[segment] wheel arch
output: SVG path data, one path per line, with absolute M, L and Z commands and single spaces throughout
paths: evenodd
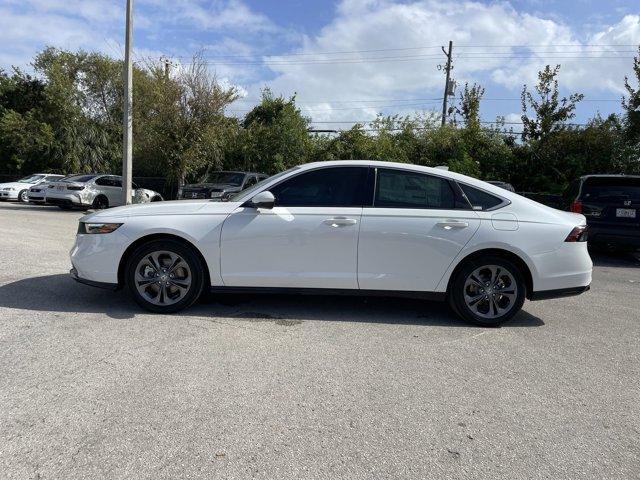
M 93 206 L 98 198 L 103 198 L 106 202 L 107 207 L 108 207 L 112 206 L 110 205 L 108 197 L 105 194 L 101 193 L 97 193 L 91 200 L 91 205 Z
M 159 240 L 172 240 L 178 242 L 191 249 L 197 256 L 202 264 L 204 273 L 204 285 L 206 289 L 211 285 L 209 269 L 205 258 L 201 251 L 190 241 L 178 235 L 167 233 L 154 233 L 140 237 L 130 244 L 124 252 L 119 261 L 117 276 L 118 280 L 118 288 L 124 287 L 125 283 L 125 273 L 128 260 L 136 249 L 143 244 Z
M 470 260 L 488 255 L 498 256 L 506 259 L 514 263 L 521 272 L 525 280 L 526 294 L 526 298 L 530 298 L 533 291 L 533 276 L 530 268 L 526 261 L 519 255 L 511 251 L 499 248 L 484 248 L 470 253 L 459 260 L 449 276 L 446 289 L 447 294 L 449 294 L 451 285 L 457 274 L 464 264 Z

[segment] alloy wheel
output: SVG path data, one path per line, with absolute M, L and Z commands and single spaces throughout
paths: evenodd
M 517 283 L 513 274 L 504 266 L 494 265 L 486 265 L 475 269 L 467 277 L 464 284 L 463 298 L 470 311 L 484 319 L 497 319 L 508 313 L 515 305 L 518 294 Z
M 134 275 L 135 286 L 139 294 L 147 301 L 154 305 L 161 306 L 173 305 L 183 299 L 189 292 L 193 279 L 191 270 L 187 262 L 178 254 L 168 251 L 155 251 L 142 258 L 137 264 Z

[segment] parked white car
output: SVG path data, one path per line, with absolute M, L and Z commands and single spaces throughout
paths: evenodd
M 68 209 L 76 207 L 102 209 L 122 205 L 122 178 L 119 176 L 103 174 L 81 174 L 66 177 L 49 185 L 46 192 L 46 204 L 56 205 L 63 209 Z M 162 197 L 159 193 L 152 190 L 138 188 L 134 183 L 132 194 L 132 203 L 144 203 L 162 201 Z
M 58 175 L 38 173 L 26 177 L 14 182 L 0 184 L 0 200 L 18 201 L 24 203 L 29 202 L 28 194 L 31 187 L 38 185 L 46 185 L 46 183 L 63 178 L 63 175 Z
M 443 170 L 404 164 L 368 161 L 345 161 L 307 164 L 273 176 L 223 203 L 204 200 L 171 202 L 118 208 L 82 217 L 71 256 L 72 274 L 76 281 L 109 288 L 126 287 L 140 306 L 154 312 L 175 312 L 192 305 L 203 291 L 265 291 L 315 293 L 350 293 L 411 296 L 429 299 L 446 299 L 463 319 L 483 325 L 498 325 L 519 312 L 526 298 L 534 300 L 582 293 L 590 288 L 592 263 L 587 250 L 584 215 L 559 211 L 476 179 Z

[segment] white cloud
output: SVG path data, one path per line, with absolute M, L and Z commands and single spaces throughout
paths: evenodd
M 210 0 L 206 1 L 200 0 L 141 0 L 140 4 L 152 7 L 145 15 L 158 21 L 175 25 L 176 21 L 185 21 L 204 29 L 227 29 L 247 32 L 272 31 L 277 28 L 267 17 L 252 10 L 240 0 Z
M 0 5 L 0 67 L 7 68 L 13 65 L 24 67 L 28 65 L 35 53 L 48 45 L 68 49 L 84 49 L 101 51 L 111 55 L 118 54 L 124 35 L 125 2 L 109 0 L 3 0 Z M 212 36 L 224 33 L 228 36 L 221 43 L 226 47 L 241 48 L 242 41 L 233 39 L 233 35 L 247 35 L 259 33 L 273 33 L 278 29 L 266 16 L 254 12 L 240 0 L 137 0 L 134 4 L 134 41 L 137 52 L 160 52 L 189 55 L 202 48 L 192 40 L 192 35 L 207 33 Z M 228 69 L 224 73 L 237 73 L 242 80 L 250 78 L 245 68 Z M 179 34 L 179 42 L 173 39 Z
M 584 44 L 640 44 L 640 17 L 632 15 L 581 42 L 585 32 L 578 32 L 557 20 L 516 11 L 509 3 L 452 2 L 443 0 L 421 0 L 398 3 L 387 0 L 343 0 L 337 7 L 335 18 L 314 37 L 305 37 L 300 48 L 292 52 L 297 56 L 274 56 L 265 60 L 276 76 L 269 84 L 275 92 L 287 95 L 297 92 L 304 112 L 319 120 L 348 120 L 372 118 L 379 109 L 373 100 L 383 98 L 428 98 L 440 96 L 443 82 L 442 73 L 435 68 L 445 60 L 439 46 L 453 39 L 455 62 L 454 75 L 459 84 L 467 81 L 507 88 L 517 96 L 523 83 L 535 83 L 537 72 L 547 64 L 562 63 L 561 84 L 563 88 L 595 92 L 620 92 L 625 74 L 631 70 L 631 58 L 606 59 L 624 47 L 587 48 Z M 372 104 L 361 110 L 347 110 L 348 105 L 335 103 L 335 101 L 370 100 Z M 324 52 L 350 52 L 368 50 L 363 53 L 322 54 Z M 494 47 L 530 44 L 531 48 Z M 597 59 L 551 57 L 592 56 Z M 396 107 L 394 111 L 411 111 L 406 108 Z M 408 48 L 415 46 L 429 47 L 420 50 Z M 537 58 L 530 56 L 532 52 L 541 52 Z M 385 61 L 394 56 L 398 61 Z M 371 52 L 395 48 L 399 50 Z M 258 84 L 249 89 L 255 92 Z M 426 106 L 437 109 L 436 104 Z

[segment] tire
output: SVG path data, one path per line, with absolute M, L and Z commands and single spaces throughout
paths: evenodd
M 92 208 L 95 210 L 100 210 L 109 208 L 109 203 L 107 198 L 103 195 L 99 195 L 93 200 L 92 204 Z
M 28 196 L 28 190 L 26 189 L 19 192 L 17 199 L 19 203 L 29 203 Z
M 205 278 L 204 265 L 192 248 L 178 241 L 168 239 L 152 241 L 137 248 L 129 258 L 126 266 L 125 277 L 127 288 L 138 305 L 147 310 L 154 313 L 174 313 L 187 308 L 197 301 L 202 292 Z M 173 263 L 174 269 L 170 268 Z
M 150 201 L 151 202 L 156 202 L 163 201 L 163 199 L 162 198 L 158 196 L 154 196 Z
M 514 263 L 500 256 L 489 255 L 467 261 L 458 270 L 450 285 L 448 296 L 449 302 L 453 310 L 463 319 L 474 324 L 487 327 L 496 327 L 508 321 L 521 310 L 526 296 L 526 285 L 523 274 Z

